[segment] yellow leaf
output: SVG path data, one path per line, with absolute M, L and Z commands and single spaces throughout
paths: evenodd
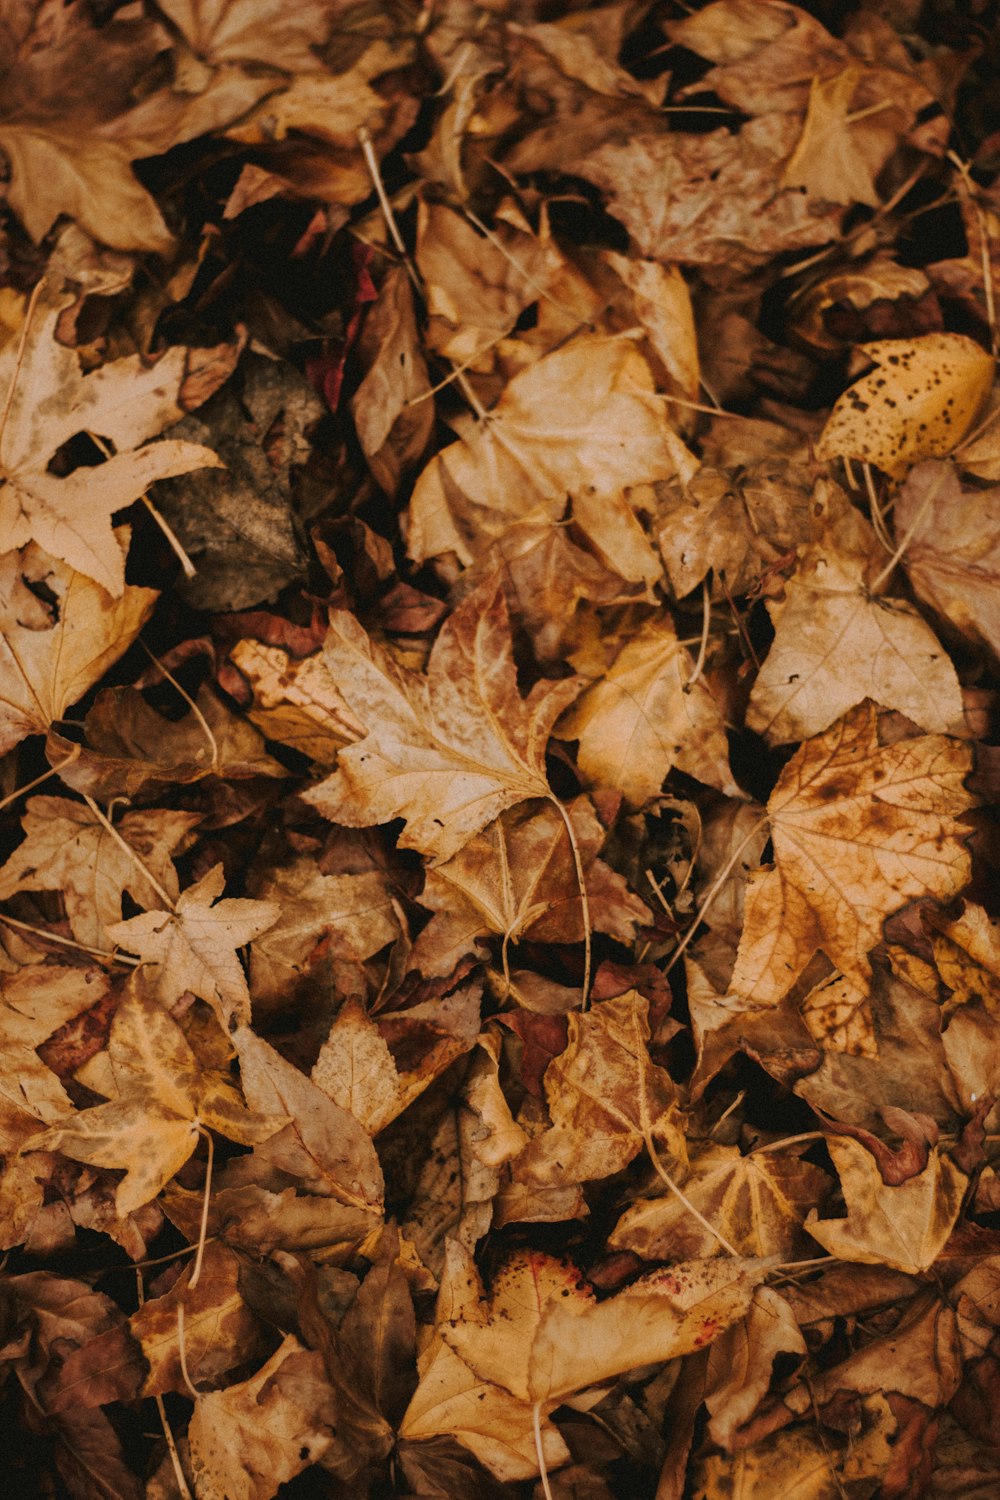
M 883 340 L 860 347 L 876 367 L 839 396 L 816 447 L 817 457 L 825 461 L 836 457 L 853 458 L 872 463 L 894 478 L 901 478 L 912 463 L 949 454 L 969 431 L 993 382 L 994 361 L 973 339 L 954 333 L 932 333 L 910 340 Z

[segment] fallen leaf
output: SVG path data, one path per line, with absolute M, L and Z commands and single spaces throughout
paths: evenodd
M 219 900 L 226 885 L 223 867 L 220 863 L 180 895 L 173 911 L 155 910 L 106 927 L 106 935 L 112 942 L 138 954 L 148 964 L 156 966 L 151 981 L 162 1004 L 169 1005 L 187 990 L 212 1004 L 223 1027 L 249 1018 L 250 998 L 246 978 L 236 950 L 275 924 L 281 912 L 275 903 L 234 898 Z
M 177 346 L 150 366 L 137 355 L 110 362 L 91 374 L 82 375 L 77 353 L 58 342 L 57 328 L 63 304 L 43 301 L 27 333 L 21 363 L 14 344 L 0 353 L 0 387 L 8 396 L 0 468 L 5 482 L 0 490 L 0 544 L 6 552 L 34 543 L 94 581 L 116 598 L 125 590 L 123 549 L 115 544 L 111 516 L 139 499 L 155 480 L 221 464 L 216 454 L 204 446 L 170 438 L 149 446 L 148 441 L 181 416 L 180 392 L 187 375 L 192 351 Z M 96 467 L 80 467 L 60 478 L 48 467 L 58 448 L 82 431 L 114 445 L 114 452 Z
M 506 807 L 530 798 L 550 796 L 543 757 L 553 722 L 580 688 L 576 679 L 537 683 L 525 701 L 518 691 L 512 657 L 507 609 L 502 591 L 495 586 L 466 599 L 446 621 L 432 649 L 426 676 L 400 669 L 385 650 L 370 638 L 352 615 L 334 611 L 324 652 L 325 665 L 345 694 L 350 709 L 366 725 L 366 737 L 340 751 L 336 774 L 305 794 L 307 800 L 332 821 L 355 827 L 405 818 L 400 845 L 418 849 L 441 863 Z
M 53 1122 L 71 1111 L 72 1102 L 57 1074 L 40 1057 L 37 1049 L 62 1026 L 86 1010 L 102 997 L 99 971 L 46 966 L 39 968 L 25 968 L 0 983 L 0 1054 L 5 1062 L 0 1074 L 0 1149 L 14 1152 L 28 1135 L 36 1132 L 38 1124 Z
M 839 397 L 815 449 L 821 461 L 839 457 L 869 462 L 899 480 L 913 463 L 949 454 L 969 431 L 994 379 L 994 361 L 978 344 L 963 334 L 933 333 L 910 340 L 884 340 L 860 346 L 862 354 L 876 366 Z
M 202 1070 L 182 1031 L 160 1004 L 145 992 L 141 978 L 132 984 L 116 1010 L 108 1046 L 109 1067 L 120 1096 L 105 1103 L 81 1110 L 28 1141 L 23 1149 L 60 1151 L 69 1157 L 98 1166 L 126 1169 L 116 1193 L 116 1210 L 122 1216 L 152 1200 L 190 1157 L 205 1129 L 213 1129 L 245 1145 L 266 1140 L 282 1127 L 283 1117 L 249 1112 L 234 1087 L 224 1076 Z
M 0 901 L 21 890 L 61 890 L 71 930 L 79 942 L 97 949 L 105 945 L 105 926 L 121 919 L 122 897 L 127 890 L 146 909 L 159 905 L 158 885 L 172 899 L 180 892 L 172 855 L 199 820 L 198 814 L 156 809 L 125 813 L 116 827 L 117 838 L 88 806 L 59 797 L 37 796 L 28 801 L 22 823 L 27 838 L 0 869 Z
M 0 754 L 7 751 L 29 734 L 42 733 L 82 696 L 131 645 L 151 613 L 159 592 L 128 585 L 117 599 L 86 576 L 57 561 L 32 544 L 20 552 L 7 553 L 0 565 L 0 658 L 5 664 L 5 680 L 0 690 Z M 109 544 L 121 554 L 127 549 L 129 532 L 125 528 Z M 32 589 L 42 586 L 54 600 L 46 607 Z M 77 751 L 68 745 L 58 760 L 70 759 Z
M 827 1147 L 840 1177 L 848 1214 L 846 1219 L 820 1219 L 814 1210 L 806 1221 L 807 1231 L 829 1252 L 843 1260 L 886 1265 L 914 1275 L 928 1270 L 938 1257 L 957 1220 L 969 1178 L 934 1146 L 923 1171 L 896 1186 L 885 1186 L 873 1155 L 850 1136 L 827 1136 Z
M 767 805 L 775 862 L 751 874 L 746 900 L 746 919 L 730 988 L 758 1005 L 775 1005 L 819 949 L 862 994 L 867 994 L 871 972 L 868 953 L 880 938 L 883 919 L 915 896 L 929 894 L 948 900 L 968 879 L 969 859 L 957 817 L 973 803 L 962 784 L 971 766 L 966 747 L 939 736 L 926 736 L 879 748 L 874 708 L 862 706 L 798 750 L 783 771 Z

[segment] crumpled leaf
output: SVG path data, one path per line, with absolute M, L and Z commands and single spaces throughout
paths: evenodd
M 366 725 L 366 737 L 340 751 L 336 774 L 303 795 L 329 819 L 353 828 L 404 817 L 401 846 L 418 849 L 438 862 L 448 858 L 504 808 L 529 798 L 550 796 L 544 762 L 547 739 L 556 718 L 580 689 L 577 679 L 538 682 L 525 700 L 518 691 L 511 651 L 507 608 L 502 591 L 495 585 L 467 598 L 445 622 L 431 652 L 426 675 L 404 671 L 363 629 L 352 614 L 334 611 L 324 652 L 325 663 L 352 711 Z
M 576 870 L 563 819 L 554 806 L 523 803 L 492 822 L 451 859 L 429 870 L 419 902 L 436 914 L 420 934 L 410 954 L 410 962 L 427 975 L 448 975 L 462 956 L 475 951 L 477 941 L 493 933 L 503 937 L 505 946 L 529 936 L 535 942 L 581 942 L 584 934 Z M 628 888 L 625 880 L 596 856 L 607 835 L 586 798 L 576 798 L 567 810 L 581 851 L 591 927 L 629 942 L 639 926 L 652 920 L 652 913 Z
M 0 561 L 0 661 L 5 669 L 0 691 L 0 754 L 5 753 L 28 734 L 43 733 L 75 703 L 131 645 L 151 613 L 159 592 L 129 585 L 117 599 L 90 579 L 31 544 L 21 552 L 8 552 Z M 53 605 L 45 605 L 28 585 L 43 586 L 55 598 Z M 123 529 L 109 547 L 127 550 L 129 532 Z M 68 744 L 58 760 L 75 755 L 76 749 Z
M 588 686 L 560 720 L 556 730 L 562 738 L 579 740 L 577 763 L 589 783 L 621 791 L 631 807 L 639 807 L 658 794 L 667 775 L 673 766 L 731 795 L 741 795 L 729 769 L 724 717 L 703 678 L 690 685 L 695 665 L 687 648 L 680 646 L 671 620 L 665 614 L 644 624 L 624 645 L 604 675 Z
M 914 339 L 883 340 L 861 346 L 862 354 L 876 366 L 839 397 L 815 448 L 821 461 L 837 457 L 854 458 L 871 463 L 898 480 L 912 463 L 949 454 L 969 431 L 994 380 L 994 361 L 974 340 L 956 333 L 930 333 Z
M 471 563 L 510 526 L 540 508 L 553 523 L 560 519 L 571 496 L 573 517 L 604 563 L 628 581 L 653 582 L 661 568 L 627 499 L 628 489 L 694 471 L 695 463 L 666 420 L 663 400 L 654 391 L 650 369 L 629 338 L 580 337 L 528 367 L 510 381 L 496 406 L 459 441 L 444 449 L 420 475 L 411 498 L 407 535 L 409 555 L 417 562 L 453 552 L 464 566 Z
M 221 464 L 217 455 L 205 446 L 171 438 L 149 446 L 148 441 L 181 416 L 180 391 L 187 375 L 192 351 L 176 346 L 150 366 L 137 355 L 110 362 L 88 376 L 81 374 L 78 354 L 60 343 L 56 335 L 62 306 L 59 301 L 42 302 L 27 333 L 21 366 L 14 341 L 0 353 L 0 390 L 13 392 L 4 425 L 0 469 L 5 482 L 0 490 L 0 545 L 6 552 L 33 542 L 93 580 L 116 598 L 124 592 L 124 556 L 114 540 L 110 517 L 140 498 L 155 480 Z M 82 467 L 61 478 L 48 468 L 57 449 L 81 431 L 113 444 L 115 452 L 96 467 Z
M 123 894 L 127 891 L 145 908 L 156 906 L 161 899 L 146 870 L 172 899 L 178 896 L 178 879 L 171 855 L 199 820 L 199 814 L 157 809 L 124 813 L 116 827 L 120 842 L 86 805 L 58 797 L 37 796 L 29 800 L 21 822 L 27 837 L 0 869 L 0 901 L 19 891 L 62 890 L 70 927 L 79 942 L 98 949 L 106 943 L 105 927 L 121 918 Z
M 874 1156 L 851 1136 L 828 1137 L 826 1144 L 842 1182 L 848 1218 L 820 1220 L 814 1210 L 805 1223 L 808 1231 L 826 1250 L 844 1260 L 886 1265 L 915 1275 L 932 1267 L 955 1224 L 969 1178 L 935 1147 L 931 1148 L 925 1170 L 894 1187 L 884 1184 Z
M 23 1149 L 56 1151 L 92 1165 L 127 1169 L 116 1191 L 116 1210 L 121 1217 L 153 1199 L 195 1150 L 203 1129 L 213 1129 L 247 1146 L 265 1140 L 283 1127 L 283 1116 L 250 1112 L 226 1076 L 203 1070 L 179 1026 L 154 998 L 145 993 L 142 979 L 132 983 L 115 1014 L 108 1045 L 109 1068 L 120 1096 L 106 1103 L 81 1110 L 28 1141 Z
M 972 763 L 966 746 L 940 736 L 924 736 L 879 748 L 874 707 L 862 705 L 820 737 L 805 741 L 783 770 L 768 804 L 775 863 L 752 873 L 746 896 L 746 918 L 730 989 L 758 1005 L 776 1005 L 819 948 L 858 992 L 867 993 L 871 970 L 867 954 L 880 938 L 883 919 L 915 896 L 929 894 L 947 900 L 964 886 L 971 868 L 957 816 L 974 802 L 962 785 Z
M 281 912 L 275 903 L 233 898 L 218 900 L 226 886 L 223 866 L 219 864 L 179 896 L 174 912 L 155 910 L 105 928 L 109 940 L 139 954 L 145 962 L 157 966 L 152 979 L 156 992 L 167 1006 L 187 990 L 212 1004 L 223 1026 L 228 1029 L 231 1020 L 243 1021 L 249 1018 L 250 998 L 245 975 L 235 951 L 275 924 Z

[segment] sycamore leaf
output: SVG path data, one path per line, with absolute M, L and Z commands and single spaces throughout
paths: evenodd
M 198 1397 L 189 1427 L 192 1468 L 199 1500 L 271 1500 L 275 1490 L 318 1461 L 332 1444 L 336 1418 L 335 1403 L 321 1353 L 306 1348 L 293 1334 L 287 1334 L 268 1362 L 250 1379 Z
M 791 1257 L 806 1213 L 822 1196 L 830 1180 L 825 1173 L 789 1152 L 766 1151 L 742 1156 L 735 1147 L 709 1144 L 692 1159 L 691 1175 L 684 1179 L 684 1194 L 740 1253 L 753 1257 Z M 706 1257 L 718 1254 L 722 1246 L 673 1195 L 636 1201 L 617 1222 L 608 1243 L 618 1249 L 629 1249 L 649 1260 Z
M 748 1310 L 755 1285 L 763 1278 L 763 1269 L 753 1262 L 728 1258 L 683 1263 L 648 1274 L 600 1303 L 577 1269 L 568 1263 L 537 1251 L 516 1251 L 494 1278 L 487 1298 L 470 1254 L 451 1241 L 440 1294 L 450 1304 L 446 1321 L 439 1302 L 438 1324 L 441 1337 L 479 1377 L 501 1386 L 525 1402 L 542 1402 L 570 1395 L 643 1364 L 664 1361 L 706 1346 Z
M 511 380 L 496 406 L 462 440 L 443 450 L 419 476 L 411 501 L 408 532 L 409 553 L 417 562 L 452 552 L 467 566 L 511 525 L 541 508 L 552 522 L 559 520 L 572 496 L 574 519 L 604 562 L 628 581 L 653 582 L 661 568 L 626 498 L 626 490 L 694 471 L 695 463 L 667 421 L 648 366 L 629 339 L 585 336 L 538 360 Z
M 768 611 L 776 625 L 775 637 L 751 694 L 746 723 L 776 745 L 817 735 L 865 698 L 901 712 L 930 733 L 949 733 L 961 719 L 962 697 L 956 670 L 934 633 L 910 603 L 872 591 L 869 580 L 880 560 L 857 549 L 846 550 L 829 541 L 805 548 L 781 602 L 768 601 Z
M 415 942 L 409 961 L 425 975 L 447 975 L 466 953 L 474 952 L 478 940 L 494 933 L 513 943 L 529 936 L 535 942 L 579 943 L 584 935 L 576 870 L 562 817 L 551 804 L 524 803 L 497 818 L 448 861 L 429 870 L 419 902 L 436 913 Z M 592 928 L 628 942 L 634 938 L 637 926 L 652 921 L 651 911 L 597 855 L 607 835 L 587 798 L 580 797 L 568 809 L 581 853 Z
M 146 1397 L 173 1391 L 186 1391 L 179 1350 L 178 1307 L 184 1307 L 184 1352 L 186 1369 L 192 1382 L 217 1381 L 220 1376 L 265 1349 L 262 1327 L 238 1290 L 242 1262 L 229 1247 L 217 1241 L 206 1243 L 198 1284 L 191 1288 L 193 1266 L 188 1265 L 166 1294 L 146 1301 L 130 1318 L 132 1334 L 140 1343 L 148 1368 L 141 1394 Z
M 275 903 L 240 899 L 218 900 L 225 887 L 224 869 L 220 863 L 180 895 L 174 912 L 155 910 L 105 928 L 109 939 L 158 967 L 153 978 L 154 988 L 164 1004 L 170 1004 L 187 990 L 212 1004 L 223 1026 L 228 1029 L 231 1020 L 243 1021 L 249 1018 L 250 998 L 245 975 L 236 951 L 276 923 L 281 911 Z
M 545 1074 L 545 1090 L 552 1127 L 533 1138 L 515 1163 L 517 1177 L 549 1186 L 560 1186 L 605 1177 L 625 1167 L 645 1147 L 654 1151 L 657 1142 L 667 1147 L 671 1158 L 685 1163 L 686 1151 L 675 1087 L 667 1071 L 653 1064 L 649 1056 L 648 1002 L 633 990 L 624 995 L 595 1004 L 588 1013 L 568 1016 L 569 1035 L 566 1049 L 549 1064 Z
M 158 591 L 128 585 L 116 599 L 88 577 L 53 559 L 33 544 L 21 551 L 8 553 L 0 561 L 0 755 L 31 733 L 44 733 L 54 721 L 59 720 L 130 646 L 153 610 Z M 106 555 L 117 549 L 121 565 L 129 534 L 124 528 L 110 538 Z M 46 606 L 32 588 L 42 587 L 53 602 Z M 76 752 L 69 745 L 61 759 Z
M 826 1144 L 841 1179 L 848 1218 L 820 1220 L 814 1210 L 805 1223 L 810 1234 L 830 1253 L 846 1261 L 888 1265 L 911 1275 L 927 1271 L 933 1265 L 956 1223 L 969 1178 L 935 1147 L 930 1149 L 925 1170 L 894 1187 L 884 1184 L 874 1156 L 850 1136 L 828 1136 Z
M 438 863 L 448 858 L 503 809 L 528 798 L 550 796 L 543 757 L 554 721 L 580 689 L 577 679 L 537 683 L 525 701 L 518 692 L 505 598 L 497 584 L 468 597 L 446 621 L 431 651 L 426 676 L 399 668 L 385 649 L 371 640 L 352 614 L 334 611 L 324 652 L 326 664 L 351 710 L 366 725 L 366 737 L 340 751 L 336 774 L 303 795 L 329 819 L 353 828 L 405 818 L 400 845 L 419 849 Z
M 972 763 L 968 747 L 940 736 L 925 736 L 879 747 L 874 707 L 860 706 L 820 737 L 806 741 L 784 768 L 768 804 L 775 863 L 754 871 L 747 890 L 745 923 L 730 989 L 758 1005 L 776 1005 L 819 949 L 863 995 L 867 992 L 871 971 L 867 954 L 880 938 L 884 918 L 913 898 L 930 894 L 947 901 L 969 879 L 970 861 L 957 817 L 975 801 L 962 787 Z
M 141 977 L 132 981 L 116 1012 L 108 1045 L 109 1068 L 120 1095 L 106 1103 L 82 1110 L 30 1140 L 23 1149 L 57 1151 L 90 1165 L 127 1169 L 116 1193 L 116 1210 L 121 1217 L 152 1200 L 192 1154 L 204 1129 L 213 1129 L 246 1146 L 266 1140 L 284 1125 L 284 1118 L 250 1112 L 224 1074 L 204 1071 L 180 1027 L 154 998 L 145 992 Z
M 680 646 L 671 620 L 664 614 L 646 624 L 628 640 L 604 675 L 588 687 L 558 723 L 560 737 L 579 740 L 577 762 L 588 783 L 621 791 L 631 806 L 640 807 L 661 790 L 663 781 L 673 766 L 733 796 L 741 793 L 730 772 L 723 716 L 703 678 L 688 688 L 694 665 L 688 650 Z
M 199 814 L 159 809 L 126 812 L 116 827 L 121 843 L 87 805 L 59 797 L 37 796 L 28 801 L 22 823 L 27 838 L 0 869 L 0 901 L 19 891 L 61 890 L 72 932 L 79 942 L 99 949 L 106 942 L 105 927 L 121 919 L 122 897 L 127 890 L 142 907 L 155 907 L 162 900 L 151 882 L 147 870 L 172 899 L 178 896 L 178 880 L 171 856 L 200 818 Z
M 876 368 L 839 396 L 815 450 L 822 461 L 838 457 L 855 458 L 875 465 L 893 477 L 902 478 L 911 464 L 950 453 L 970 429 L 994 379 L 994 361 L 976 342 L 962 334 L 932 333 L 910 340 L 883 340 L 860 347 Z

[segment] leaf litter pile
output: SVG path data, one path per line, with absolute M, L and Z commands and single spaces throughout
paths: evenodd
M 9 1493 L 90 1500 L 267 1500 L 270 1496 L 674 1500 L 989 1500 L 1000 1491 L 1000 931 L 996 919 L 997 661 L 1000 654 L 1000 398 L 993 396 L 1000 293 L 1000 62 L 988 4 L 618 0 L 613 3 L 320 0 L 0 0 L 0 1338 Z

